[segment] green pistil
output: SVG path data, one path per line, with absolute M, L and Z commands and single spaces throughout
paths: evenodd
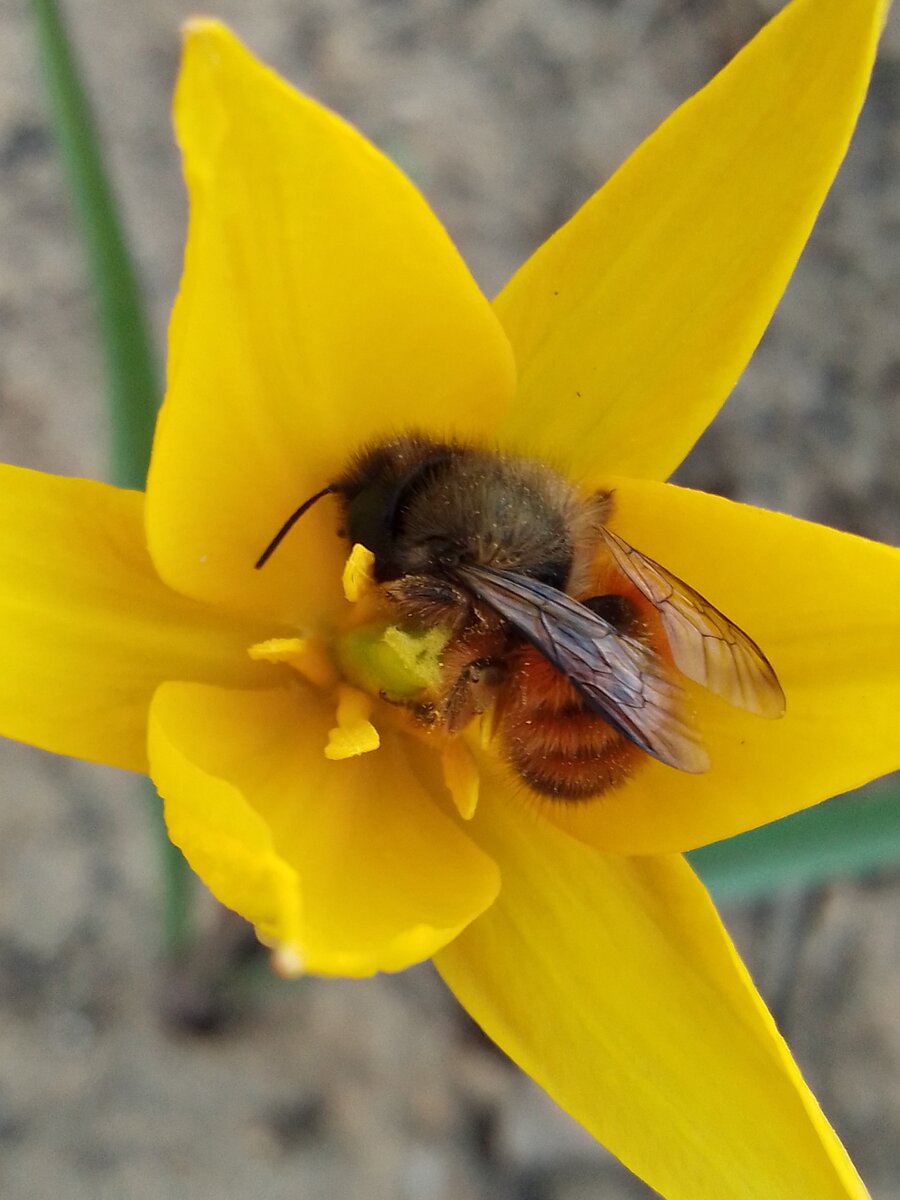
M 441 656 L 449 638 L 447 631 L 439 628 L 424 629 L 403 627 L 380 622 L 358 627 L 336 639 L 334 650 L 340 671 L 347 682 L 374 696 L 384 695 L 387 699 L 402 702 L 409 700 L 423 692 L 436 692 L 439 686 L 441 671 Z

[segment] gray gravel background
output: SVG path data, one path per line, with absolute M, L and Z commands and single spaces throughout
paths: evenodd
M 467 1025 L 428 968 L 360 984 L 315 980 L 280 986 L 255 970 L 221 1002 L 212 949 L 173 990 L 158 968 L 158 877 L 144 800 L 128 777 L 1 743 L 0 771 L 0 1189 L 6 1199 L 232 1197 L 370 1200 L 619 1200 L 647 1195 Z M 772 0 L 369 0 L 259 0 L 251 5 L 232 0 L 208 5 L 288 77 L 351 118 L 404 165 L 425 190 L 488 293 L 603 180 L 641 137 L 728 58 L 777 6 Z M 859 133 L 783 305 L 730 404 L 680 473 L 686 482 L 888 540 L 900 538 L 898 495 L 900 46 L 900 14 L 894 12 Z M 0 0 L 0 458 L 67 474 L 101 476 L 104 462 L 102 382 L 84 268 L 43 108 L 25 4 Z M 900 1199 L 900 966 L 897 879 L 882 877 L 728 912 L 729 923 L 798 1058 L 878 1200 Z M 66 6 L 87 70 L 160 344 L 177 279 L 184 224 L 183 197 L 167 112 L 180 22 L 193 9 L 181 1 L 73 0 Z M 174 1009 L 214 1031 L 173 1030 L 160 1014 Z M 236 936 L 209 911 L 210 936 Z

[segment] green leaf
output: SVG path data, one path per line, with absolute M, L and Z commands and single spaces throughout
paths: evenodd
M 896 779 L 888 779 L 727 840 L 695 850 L 687 857 L 715 898 L 720 901 L 743 900 L 770 895 L 778 891 L 804 888 L 833 879 L 870 873 L 900 865 L 900 793 Z
M 144 487 L 160 390 L 154 352 L 135 272 L 124 235 L 114 194 L 107 176 L 90 104 L 76 65 L 58 5 L 51 0 L 31 0 L 40 55 L 51 111 L 51 117 L 77 214 L 96 298 L 109 401 L 111 480 L 124 487 Z
M 32 9 L 52 120 L 76 212 L 96 300 L 101 348 L 104 360 L 111 437 L 109 451 L 111 481 L 123 487 L 144 488 L 160 392 L 156 359 L 135 270 L 121 222 L 117 202 L 106 171 L 91 106 L 76 63 L 59 7 L 53 0 L 32 0 Z M 170 841 L 163 823 L 161 802 L 148 782 L 154 831 L 159 848 L 163 898 L 163 936 L 168 953 L 175 956 L 189 939 L 190 929 L 189 911 L 193 877 L 181 853 Z

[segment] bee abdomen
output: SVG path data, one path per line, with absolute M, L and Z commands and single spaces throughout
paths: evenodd
M 529 787 L 539 794 L 565 800 L 580 800 L 595 797 L 619 785 L 629 777 L 643 755 L 639 749 L 600 717 L 586 708 L 572 687 L 538 654 L 529 650 L 521 656 L 502 711 L 500 729 L 506 759 Z

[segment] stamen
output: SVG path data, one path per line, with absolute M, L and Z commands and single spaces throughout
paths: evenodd
M 326 758 L 336 761 L 360 755 L 379 749 L 381 736 L 368 719 L 372 706 L 372 699 L 364 693 L 346 685 L 341 685 L 338 689 L 337 726 L 329 732 L 329 739 L 324 751 Z
M 247 652 L 252 659 L 276 663 L 285 663 L 290 666 L 316 687 L 327 689 L 336 686 L 339 680 L 339 675 L 328 653 L 324 639 L 315 635 L 302 638 L 274 638 L 251 646 Z
M 345 596 L 349 603 L 356 603 L 365 597 L 368 592 L 375 586 L 373 573 L 374 555 L 363 545 L 355 543 L 345 565 L 342 576 L 342 583 Z
M 462 739 L 457 737 L 449 741 L 442 754 L 442 763 L 444 779 L 459 814 L 465 820 L 470 820 L 474 815 L 478 804 L 480 785 L 480 775 L 475 758 Z

